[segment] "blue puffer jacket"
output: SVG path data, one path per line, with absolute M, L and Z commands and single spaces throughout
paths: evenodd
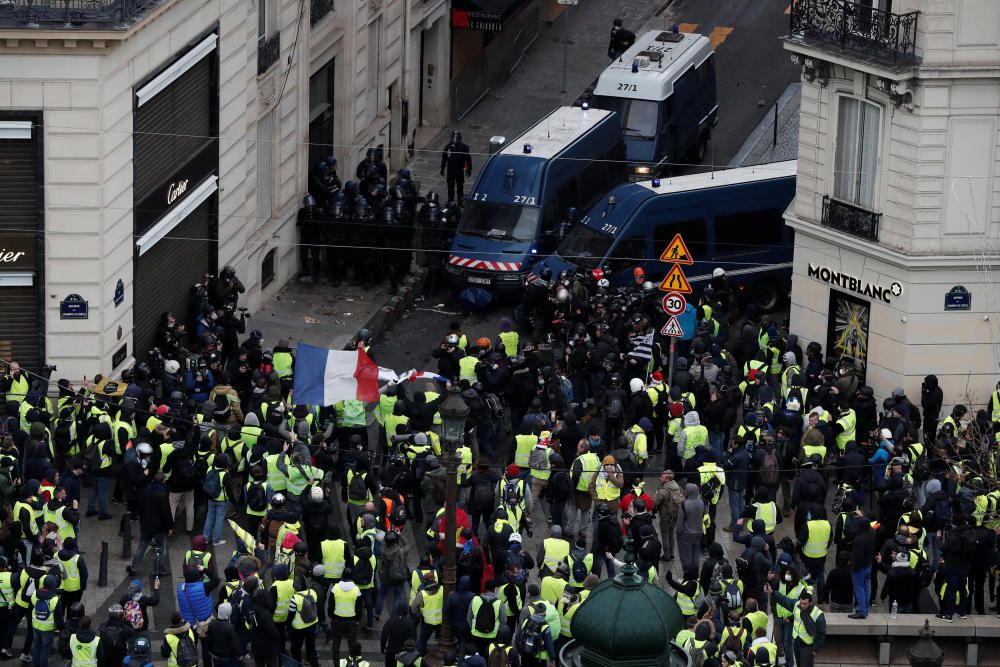
M 193 626 L 198 622 L 210 620 L 212 613 L 212 601 L 206 592 L 203 582 L 186 582 L 177 586 L 177 593 L 178 609 L 181 616 L 185 621 Z

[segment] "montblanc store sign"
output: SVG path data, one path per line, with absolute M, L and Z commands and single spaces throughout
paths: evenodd
M 808 267 L 808 276 L 829 284 L 835 287 L 839 287 L 866 297 L 879 300 L 887 304 L 891 303 L 891 298 L 900 296 L 903 290 L 902 285 L 895 281 L 887 286 L 866 282 L 854 276 L 822 266 L 816 266 L 810 263 Z

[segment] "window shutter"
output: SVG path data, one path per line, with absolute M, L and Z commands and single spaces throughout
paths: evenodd
M 273 123 L 275 110 L 271 109 L 259 119 L 257 126 L 257 174 L 256 178 L 257 220 L 258 228 L 268 222 L 272 217 L 273 199 L 273 157 L 274 153 L 273 134 Z

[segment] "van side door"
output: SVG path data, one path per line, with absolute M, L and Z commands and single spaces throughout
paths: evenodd
M 674 112 L 671 116 L 669 130 L 674 138 L 674 149 L 671 160 L 676 163 L 684 163 L 699 137 L 698 123 L 701 117 L 697 106 L 698 86 L 698 76 L 696 70 L 692 65 L 674 84 L 674 89 L 671 98 Z

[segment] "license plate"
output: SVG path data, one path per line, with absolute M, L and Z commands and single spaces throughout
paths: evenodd
M 467 279 L 469 283 L 487 285 L 491 285 L 492 281 L 490 278 L 484 277 L 469 276 Z
M 631 174 L 627 177 L 629 182 L 638 182 L 652 179 L 651 175 L 645 175 Z

